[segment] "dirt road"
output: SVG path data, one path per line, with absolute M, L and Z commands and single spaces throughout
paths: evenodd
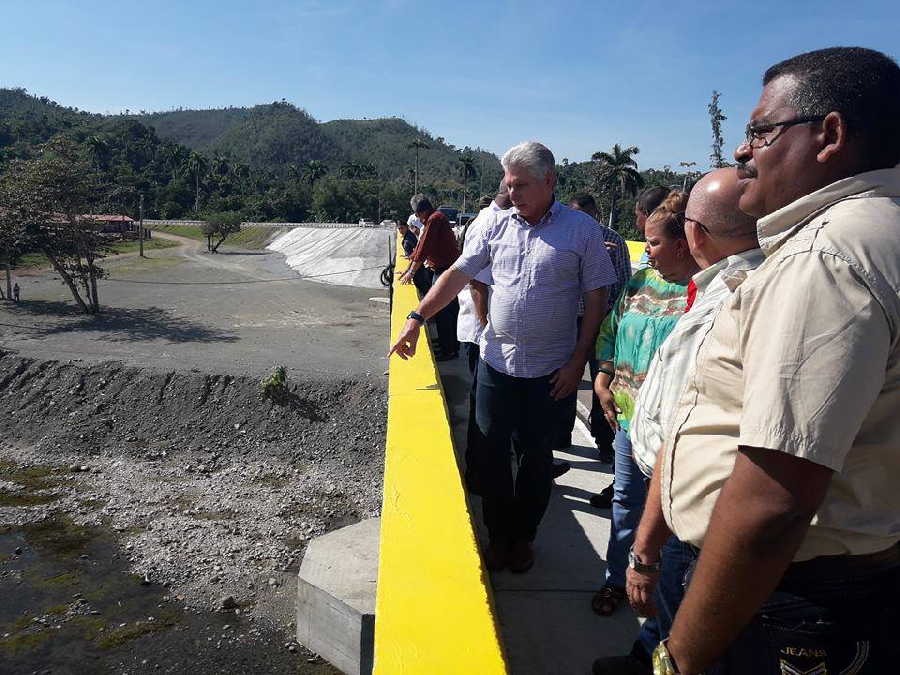
M 386 368 L 388 305 L 370 300 L 374 296 L 386 297 L 386 291 L 326 285 L 299 279 L 278 253 L 223 248 L 217 256 L 206 253 L 204 242 L 156 232 L 159 237 L 179 241 L 182 246 L 148 252 L 145 260 L 129 254 L 104 262 L 110 277 L 100 282 L 101 315 L 92 318 L 79 313 L 57 275 L 45 270 L 18 275 L 22 299 L 21 304 L 0 303 L 0 347 L 27 356 L 99 361 L 112 359 L 160 370 L 176 368 L 257 375 L 271 369 L 274 363 L 285 364 L 294 375 L 345 376 L 380 375 Z

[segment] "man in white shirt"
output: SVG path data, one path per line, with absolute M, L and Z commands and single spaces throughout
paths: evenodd
M 688 308 L 668 337 L 656 352 L 638 396 L 630 430 L 633 452 L 637 465 L 647 477 L 651 477 L 658 452 L 677 401 L 692 370 L 703 339 L 732 290 L 764 261 L 756 233 L 756 219 L 741 212 L 738 207 L 740 196 L 737 173 L 733 167 L 711 171 L 697 183 L 691 192 L 685 215 L 685 232 L 692 255 L 702 269 L 690 281 Z M 685 544 L 668 535 L 656 492 L 649 495 L 626 575 L 628 597 L 637 611 L 651 617 L 644 624 L 630 655 L 602 659 L 595 663 L 594 673 L 601 675 L 605 673 L 649 673 L 650 657 L 658 642 L 667 637 L 683 593 L 682 579 L 693 557 Z M 655 550 L 648 550 L 647 542 L 654 542 Z
M 479 340 L 481 332 L 487 324 L 490 288 L 492 281 L 490 268 L 485 268 L 458 293 L 459 312 L 457 322 L 457 337 L 472 378 L 469 401 L 469 410 L 465 459 L 465 482 L 469 491 L 478 495 L 482 494 L 480 463 L 483 459 L 483 436 L 476 423 L 475 395 L 477 388 L 477 369 L 480 353 Z M 485 219 L 512 206 L 505 183 L 501 181 L 497 194 L 492 201 L 489 197 L 483 198 L 490 201 L 464 231 L 464 239 L 482 225 Z M 466 247 L 465 239 L 462 244 L 463 253 Z

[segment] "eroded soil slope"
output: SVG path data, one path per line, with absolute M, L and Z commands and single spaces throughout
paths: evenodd
M 188 612 L 234 613 L 247 636 L 268 626 L 289 641 L 291 634 L 296 569 L 309 539 L 336 527 L 379 514 L 387 395 L 377 380 L 292 381 L 288 372 L 288 395 L 278 403 L 263 398 L 256 379 L 194 372 L 155 372 L 114 363 L 87 365 L 76 362 L 38 361 L 0 352 L 0 534 L 23 542 L 18 553 L 0 551 L 11 563 L 0 576 L 0 584 L 27 588 L 29 563 L 29 528 L 96 528 L 112 534 L 110 548 L 125 570 Z M 35 616 L 0 617 L 0 648 L 41 633 L 41 607 L 32 607 Z M 81 553 L 73 561 L 73 573 L 90 561 Z

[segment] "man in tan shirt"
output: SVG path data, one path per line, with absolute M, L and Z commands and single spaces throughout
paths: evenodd
M 759 242 L 767 260 L 733 291 L 699 350 L 695 370 L 679 400 L 661 454 L 660 487 L 663 515 L 674 534 L 700 551 L 669 638 L 655 653 L 657 672 L 706 673 L 886 673 L 900 670 L 896 654 L 900 581 L 900 278 L 900 67 L 888 56 L 862 48 L 833 48 L 803 54 L 773 66 L 765 73 L 763 93 L 735 155 L 741 180 L 741 210 L 758 217 Z

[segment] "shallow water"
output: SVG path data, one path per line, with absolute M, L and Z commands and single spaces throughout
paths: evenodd
M 232 612 L 192 612 L 159 585 L 145 582 L 127 571 L 127 557 L 107 531 L 77 526 L 61 514 L 47 520 L 18 528 L 0 528 L 0 672 L 69 674 L 118 672 L 267 673 L 336 673 L 324 662 L 309 663 L 305 657 L 288 651 L 284 646 L 290 637 L 269 627 L 257 625 Z

